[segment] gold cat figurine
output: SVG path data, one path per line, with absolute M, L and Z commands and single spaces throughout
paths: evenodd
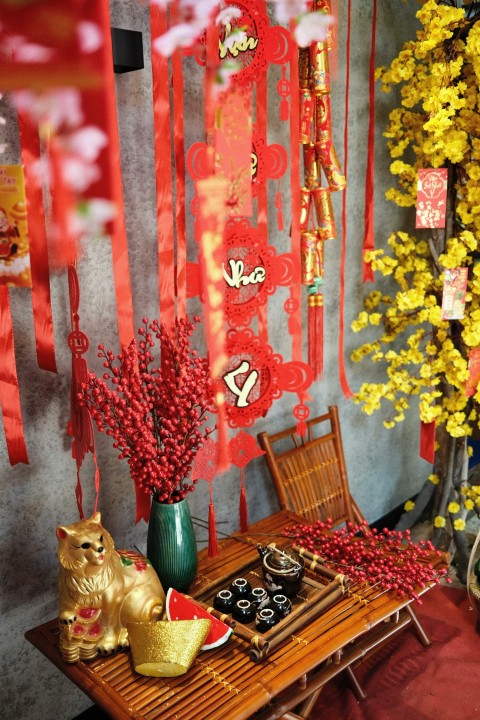
M 101 514 L 97 512 L 91 518 L 79 521 L 70 525 L 57 527 L 58 555 L 60 564 L 59 593 L 60 648 L 65 662 L 91 659 L 99 654 L 109 654 L 121 647 L 128 647 L 129 643 L 126 626 L 127 622 L 140 622 L 161 619 L 165 604 L 165 595 L 158 576 L 148 560 L 139 553 L 127 551 L 116 551 L 112 537 L 101 525 Z

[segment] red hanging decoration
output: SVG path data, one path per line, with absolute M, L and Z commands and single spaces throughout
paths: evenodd
M 304 185 L 300 191 L 300 211 L 302 283 L 308 287 L 308 359 L 315 379 L 321 377 L 324 363 L 323 338 L 324 329 L 323 296 L 320 290 L 324 276 L 324 262 L 323 241 L 336 238 L 336 229 L 330 192 L 344 190 L 346 183 L 332 140 L 332 123 L 331 116 L 329 51 L 332 47 L 331 35 L 325 40 L 312 43 L 309 48 L 300 48 L 298 53 L 299 113 L 299 137 L 303 152 Z M 330 0 L 315 0 L 313 7 L 314 11 L 330 14 Z M 329 187 L 322 187 L 320 175 L 323 170 Z
M 363 250 L 363 257 L 367 251 L 374 250 L 375 245 L 374 242 L 375 233 L 374 224 L 374 164 L 375 142 L 375 68 L 376 34 L 377 0 L 373 0 L 372 19 L 371 50 L 369 64 L 369 121 L 367 147 L 367 161 L 365 189 L 364 231 Z M 371 264 L 364 261 L 363 262 L 363 282 L 374 282 L 374 276 Z
M 81 478 L 81 468 L 87 451 L 92 454 L 95 470 L 94 478 L 95 498 L 93 513 L 97 511 L 100 486 L 100 478 L 95 449 L 93 427 L 91 418 L 87 407 L 79 403 L 78 399 L 83 384 L 88 382 L 88 368 L 84 356 L 89 347 L 89 340 L 86 334 L 81 331 L 79 325 L 79 308 L 80 294 L 78 278 L 75 267 L 71 265 L 68 269 L 68 278 L 71 320 L 72 330 L 68 337 L 68 345 L 72 354 L 72 364 L 70 402 L 70 416 L 69 431 L 72 437 L 72 456 L 76 462 L 77 474 L 77 482 L 75 492 L 80 519 L 85 519 Z

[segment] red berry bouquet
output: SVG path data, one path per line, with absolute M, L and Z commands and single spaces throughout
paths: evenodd
M 215 412 L 207 358 L 199 355 L 191 346 L 191 336 L 200 318 L 194 317 L 192 323 L 188 318 L 176 320 L 171 333 L 160 321 L 143 318 L 143 326 L 138 329 L 139 340 L 134 339 L 118 356 L 100 344 L 98 356 L 103 359 L 105 371 L 101 379 L 90 371 L 79 400 L 86 405 L 99 431 L 104 432 L 112 438 L 114 448 L 119 450 L 119 459 L 127 459 L 133 481 L 143 491 L 152 495 L 161 503 L 176 503 L 185 498 L 188 492 L 194 491 L 197 479 L 188 480 L 196 453 L 213 430 L 205 426 L 209 412 Z M 160 349 L 160 357 L 156 360 L 152 352 L 156 344 Z
M 436 567 L 431 561 L 433 553 L 439 560 L 443 554 L 429 541 L 412 542 L 409 530 L 402 531 L 390 530 L 386 528 L 380 533 L 374 528 L 370 529 L 366 522 L 359 525 L 349 523 L 340 529 L 332 530 L 332 523 L 319 521 L 309 525 L 296 525 L 285 528 L 285 535 L 293 540 L 295 545 L 321 558 L 325 565 L 346 575 L 355 585 L 367 582 L 372 585 L 376 585 L 384 591 L 394 591 L 401 597 L 408 597 L 419 601 L 419 592 L 429 584 L 438 584 L 448 571 L 444 566 Z M 450 582 L 450 578 L 445 578 L 446 582 Z

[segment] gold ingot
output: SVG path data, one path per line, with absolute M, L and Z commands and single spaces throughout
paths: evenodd
M 330 76 L 327 44 L 323 40 L 311 45 L 309 49 L 310 55 L 310 63 L 311 89 L 316 95 L 330 92 Z
M 298 63 L 298 68 L 299 86 L 301 90 L 309 89 L 310 85 L 310 61 L 309 48 L 299 48 Z
M 315 147 L 312 143 L 303 145 L 304 176 L 305 185 L 308 189 L 312 190 L 320 186 L 320 171 L 317 160 Z
M 322 188 L 313 189 L 313 201 L 316 215 L 318 236 L 322 241 L 336 238 L 336 229 L 330 188 Z
M 129 623 L 127 627 L 135 671 L 142 675 L 157 677 L 175 677 L 186 673 L 192 665 L 209 632 L 211 625 L 211 621 L 207 619 Z
M 303 231 L 301 234 L 301 260 L 302 284 L 307 285 L 312 285 L 315 279 L 316 259 L 316 246 L 318 237 L 316 231 Z

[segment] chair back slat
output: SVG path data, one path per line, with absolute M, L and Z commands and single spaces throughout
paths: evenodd
M 329 406 L 329 412 L 307 422 L 307 435 L 299 440 L 295 428 L 290 428 L 271 435 L 265 432 L 259 434 L 259 443 L 265 451 L 267 464 L 272 477 L 279 502 L 282 509 L 289 509 L 302 516 L 309 523 L 330 518 L 335 526 L 347 521 L 357 522 L 363 519 L 351 498 L 345 464 L 337 407 Z

